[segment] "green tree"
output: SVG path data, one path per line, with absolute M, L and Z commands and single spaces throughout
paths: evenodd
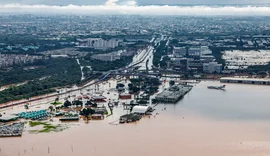
M 95 111 L 93 109 L 89 108 L 85 108 L 81 111 L 81 115 L 83 115 L 86 119 L 88 123 L 89 115 L 91 115 L 95 113 Z
M 49 106 L 49 108 L 48 108 L 52 114 L 54 107 L 53 106 Z
M 71 106 L 73 104 L 68 100 L 67 99 L 64 103 L 64 107 L 66 108 Z
M 171 86 L 175 85 L 175 81 L 172 80 L 169 82 L 170 86 Z

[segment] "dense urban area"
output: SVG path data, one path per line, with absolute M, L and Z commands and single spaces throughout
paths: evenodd
M 0 63 L 1 71 L 0 78 L 1 93 L 0 103 L 6 102 L 54 91 L 55 87 L 77 84 L 82 84 L 89 80 L 95 79 L 110 71 L 118 73 L 129 72 L 134 72 L 134 70 L 122 70 L 134 61 L 134 56 L 146 52 L 146 59 L 143 54 L 139 56 L 145 64 L 136 69 L 137 73 L 153 74 L 176 73 L 187 79 L 192 77 L 201 78 L 215 77 L 222 74 L 247 73 L 251 75 L 264 76 L 268 75 L 270 57 L 269 53 L 270 43 L 270 17 L 195 17 L 151 16 L 147 17 L 137 16 L 43 16 L 30 15 L 2 15 L 0 29 Z M 12 88 L 2 89 L 11 84 Z
M 207 17 L 177 16 L 136 16 L 131 15 L 97 16 L 53 15 L 55 16 L 25 14 L 21 15 L 0 15 L 0 110 L 0 122 L 10 122 L 24 119 L 28 121 L 29 133 L 39 133 L 58 132 L 67 129 L 67 125 L 54 123 L 56 119 L 60 121 L 79 121 L 82 117 L 88 124 L 88 120 L 102 120 L 118 113 L 117 120 L 110 118 L 110 125 L 121 123 L 135 122 L 149 116 L 156 117 L 160 113 L 154 112 L 158 103 L 176 103 L 192 90 L 194 86 L 203 80 L 217 80 L 223 83 L 241 83 L 269 85 L 270 55 L 270 17 L 253 17 L 211 16 Z M 21 136 L 24 131 L 25 123 L 21 122 L 0 126 L 0 137 Z M 225 90 L 225 85 L 220 86 L 208 86 L 207 89 Z M 39 125 L 44 129 L 34 129 Z M 166 111 L 165 107 L 159 110 Z

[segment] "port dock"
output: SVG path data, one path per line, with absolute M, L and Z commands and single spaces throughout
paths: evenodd
M 180 85 L 176 85 L 172 86 L 169 88 L 160 93 L 156 96 L 156 100 L 159 102 L 174 103 L 175 103 L 179 100 L 183 98 L 185 94 L 186 95 L 193 87 L 194 86 L 186 85 L 178 84 Z
M 268 78 L 264 79 L 250 78 L 246 78 L 230 77 L 222 77 L 224 78 L 220 78 L 220 82 L 223 83 L 232 83 L 247 84 L 263 85 L 270 85 L 270 79 Z

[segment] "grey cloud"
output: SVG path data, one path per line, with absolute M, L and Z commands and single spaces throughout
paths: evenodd
M 209 16 L 225 15 L 240 16 L 270 16 L 270 7 L 266 6 L 257 7 L 253 6 L 242 7 L 232 6 L 217 7 L 215 6 L 210 7 L 210 6 L 161 6 L 154 5 L 148 6 L 124 5 L 117 5 L 111 2 L 111 5 L 85 5 L 81 6 L 77 5 L 59 6 L 55 5 L 56 6 L 48 5 L 28 5 L 14 4 L 0 5 L 0 12 L 11 13 L 44 13 L 49 14 L 53 13 L 68 14 L 85 14 L 89 15 L 100 14 L 118 14 L 141 15 L 179 15 L 179 16 L 183 15 L 202 16 L 202 15 Z M 133 2 L 128 4 L 134 4 Z
M 211 4 L 255 4 L 270 3 L 270 0 L 136 0 L 137 4 L 142 5 L 164 4 L 206 4 L 204 5 Z M 32 5 L 35 4 L 54 5 L 67 5 L 71 4 L 78 5 L 100 5 L 105 4 L 106 0 L 0 0 L 0 4 L 9 4 L 13 3 L 26 4 Z M 119 4 L 120 3 L 128 0 L 119 0 Z

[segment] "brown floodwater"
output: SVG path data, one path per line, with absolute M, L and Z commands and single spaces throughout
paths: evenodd
M 178 156 L 180 155 L 189 156 L 270 156 L 270 90 L 269 86 L 242 85 L 234 84 L 227 84 L 226 91 L 212 90 L 207 89 L 207 85 L 220 85 L 219 82 L 213 82 L 207 81 L 196 85 L 191 92 L 176 104 L 161 104 L 156 107 L 158 114 L 150 118 L 146 117 L 137 123 L 131 124 L 112 125 L 111 122 L 117 120 L 121 112 L 122 108 L 116 108 L 115 114 L 103 121 L 90 121 L 87 125 L 83 122 L 76 123 L 72 123 L 69 129 L 59 132 L 44 134 L 34 134 L 24 133 L 23 137 L 15 138 L 0 138 L 0 156 L 76 156 L 81 155 L 102 156 L 106 155 L 117 156 L 147 156 L 151 155 L 160 156 Z M 166 110 L 162 109 L 166 106 Z

